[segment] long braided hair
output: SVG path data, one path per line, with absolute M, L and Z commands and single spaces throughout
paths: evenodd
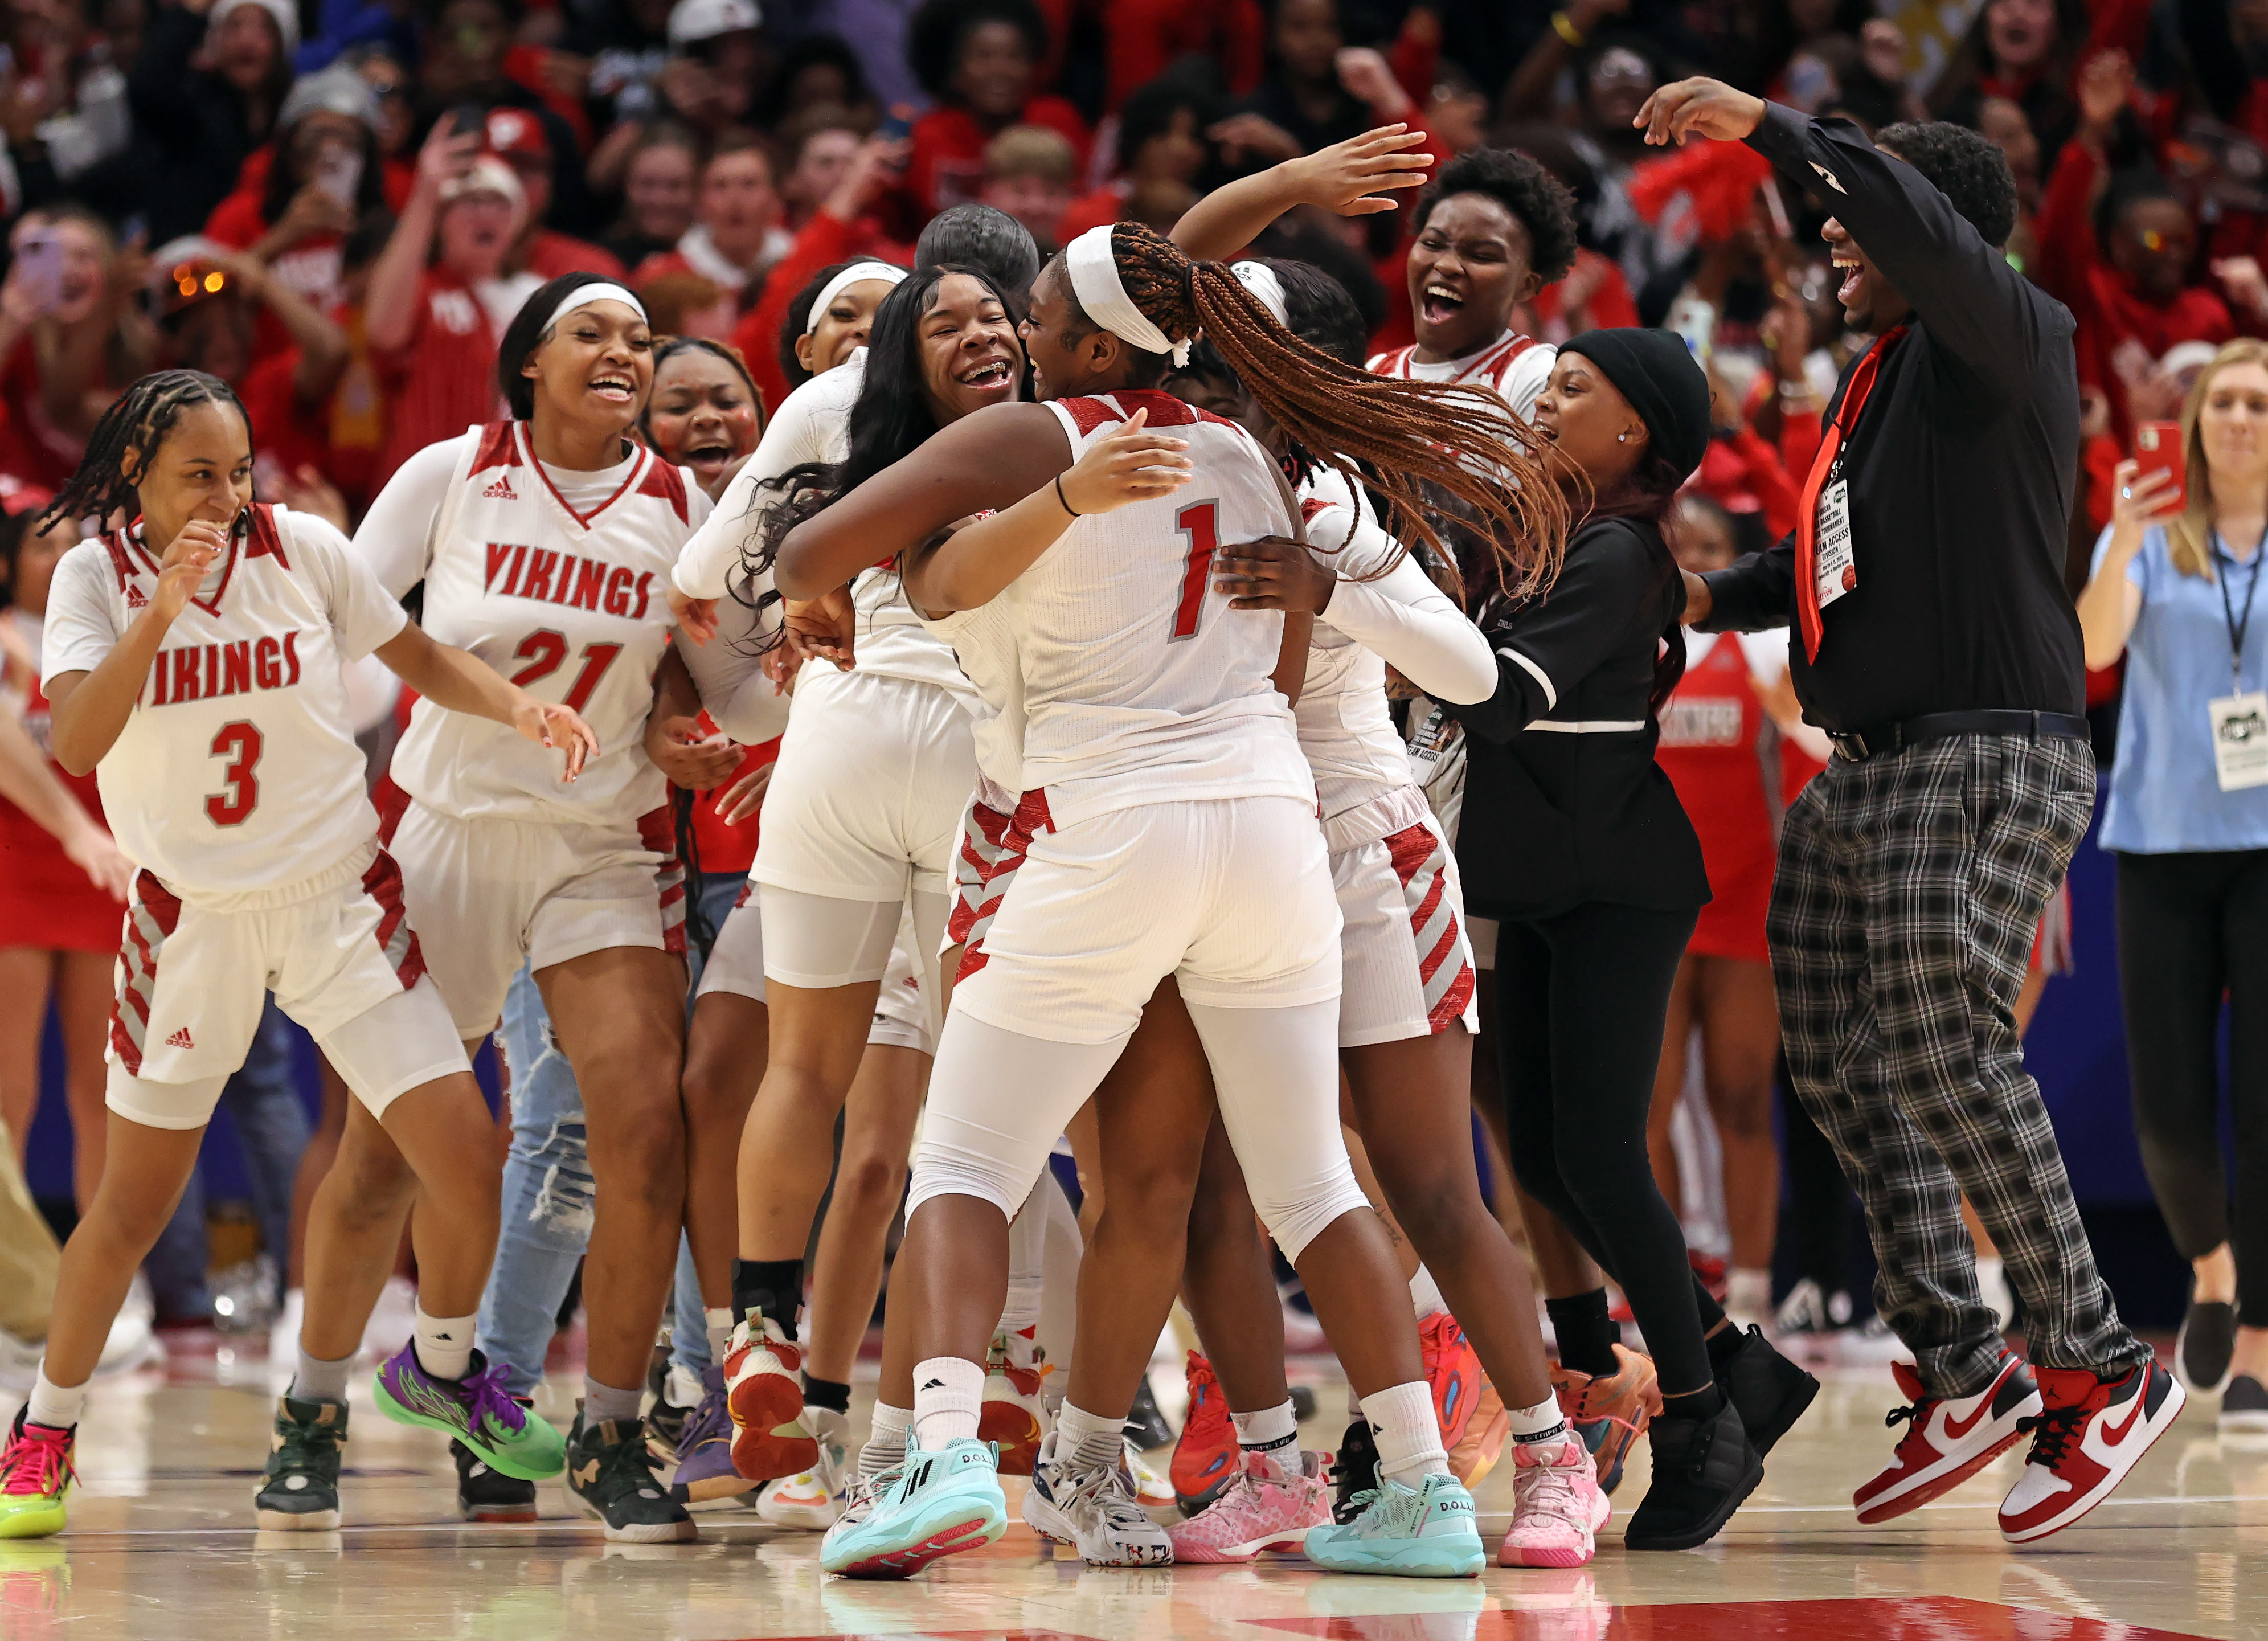
M 224 403 L 235 408 L 249 432 L 249 419 L 235 391 L 220 379 L 202 372 L 178 369 L 152 372 L 138 379 L 103 413 L 89 437 L 85 454 L 73 475 L 40 515 L 38 527 L 44 529 L 55 519 L 94 517 L 106 521 L 117 510 L 130 516 L 139 511 L 136 489 L 165 438 L 187 408 L 202 403 Z M 130 471 L 127 461 L 129 449 L 138 459 Z
M 1291 334 L 1224 263 L 1193 261 L 1166 238 L 1140 223 L 1119 222 L 1111 232 L 1115 265 L 1128 298 L 1170 339 L 1207 339 L 1257 402 L 1307 452 L 1341 472 L 1358 493 L 1366 483 L 1381 501 L 1388 534 L 1450 559 L 1455 556 L 1436 530 L 1423 486 L 1431 485 L 1473 510 L 1492 542 L 1497 586 L 1511 597 L 1548 586 L 1561 563 L 1570 521 L 1570 506 L 1536 452 L 1506 435 L 1502 404 L 1484 388 L 1379 377 Z M 1077 305 L 1058 257 L 1055 265 L 1065 295 Z M 1163 374 L 1164 357 L 1141 370 Z

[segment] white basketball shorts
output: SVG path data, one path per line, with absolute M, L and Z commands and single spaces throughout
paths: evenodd
M 117 996 L 110 1032 L 107 1103 L 122 1116 L 151 1127 L 194 1130 L 207 1123 L 227 1078 L 242 1065 L 270 990 L 285 1013 L 310 1032 L 352 1090 L 375 1115 L 410 1088 L 469 1067 L 461 1043 L 425 973 L 423 952 L 404 908 L 401 874 L 387 852 L 364 849 L 330 871 L 298 885 L 213 902 L 184 903 L 146 870 L 138 875 L 117 967 Z
M 464 1039 L 477 1039 L 496 1027 L 512 977 L 524 960 L 536 971 L 601 950 L 631 946 L 684 953 L 685 872 L 676 855 L 672 814 L 666 806 L 642 816 L 635 831 L 485 818 L 468 820 L 440 815 L 412 801 L 393 841 L 410 916 L 424 938 L 427 965 Z
M 1101 1043 L 1131 1033 L 1159 981 L 1172 973 L 1189 1004 L 1233 1008 L 1291 1008 L 1339 996 L 1341 916 L 1332 890 L 1327 854 L 1312 806 L 1290 798 L 1259 798 L 1157 803 L 1104 813 L 1055 831 L 1042 791 L 1025 794 L 1002 850 L 1016 858 L 987 927 L 964 946 L 953 1009 L 1021 1034 L 1062 1042 Z
M 1330 870 L 1344 925 L 1343 939 L 1344 983 L 1337 1041 L 1344 1048 L 1436 1034 L 1460 1022 L 1469 1034 L 1477 1032 L 1475 974 L 1453 852 L 1418 794 L 1406 813 L 1393 817 L 1410 823 L 1330 853 Z

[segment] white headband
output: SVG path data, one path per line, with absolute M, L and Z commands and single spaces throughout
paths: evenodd
M 1111 244 L 1112 227 L 1107 224 L 1082 233 L 1065 248 L 1065 266 L 1079 305 L 1094 322 L 1133 345 L 1151 353 L 1171 354 L 1175 369 L 1187 366 L 1191 340 L 1170 341 L 1154 322 L 1142 313 L 1126 292 L 1116 268 Z
M 578 287 L 567 294 L 555 309 L 544 328 L 549 330 L 555 327 L 571 312 L 605 300 L 619 301 L 637 312 L 642 321 L 648 318 L 644 304 L 633 292 L 622 285 L 611 283 L 598 283 Z
M 806 335 L 813 334 L 835 298 L 849 285 L 878 279 L 894 286 L 909 276 L 907 270 L 901 267 L 876 261 L 862 261 L 847 267 L 822 287 L 811 306 L 803 332 Z
M 1286 301 L 1282 283 L 1276 271 L 1263 262 L 1247 260 L 1232 264 L 1232 272 L 1265 306 L 1279 325 L 1289 327 Z

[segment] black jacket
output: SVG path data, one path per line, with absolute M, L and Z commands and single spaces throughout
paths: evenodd
M 1584 524 L 1571 539 L 1562 575 L 1544 597 L 1510 607 L 1481 622 L 1498 659 L 1499 686 L 1486 703 L 1448 708 L 1468 732 L 1467 774 L 1456 853 L 1469 909 L 1501 919 L 1547 917 L 1591 901 L 1667 910 L 1697 908 L 1711 898 L 1697 839 L 1668 776 L 1653 760 L 1660 725 L 1648 704 L 1660 643 L 1684 607 L 1683 584 L 1656 527 L 1638 520 L 1610 519 Z
M 1800 639 L 1792 645 L 1793 681 L 1808 721 L 1829 730 L 1859 730 L 1938 711 L 2001 708 L 2079 714 L 2084 708 L 2081 632 L 2064 578 L 2068 512 L 2074 496 L 2080 427 L 2071 313 L 2024 279 L 1917 171 L 1875 151 L 1855 126 L 1771 106 L 1749 144 L 1821 199 L 1916 312 L 1845 444 L 1857 586 L 1825 608 L 1818 662 L 1808 663 Z M 1714 603 L 1704 629 L 1744 631 L 1796 623 L 1793 536 L 1706 578 Z

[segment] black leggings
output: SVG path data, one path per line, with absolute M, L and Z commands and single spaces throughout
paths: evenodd
M 2119 968 L 2136 1126 L 2146 1171 L 2178 1252 L 2191 1261 L 2233 1240 L 2238 1277 L 2240 1320 L 2247 1326 L 2268 1327 L 2268 850 L 2117 855 L 2117 905 Z M 2216 1041 L 2224 992 L 2228 999 L 2230 1102 L 2236 1152 L 2234 1212 L 2219 1135 L 2220 1087 Z
M 1658 1368 L 1665 1394 L 1687 1394 L 1713 1383 L 1703 1332 L 1722 1316 L 1693 1278 L 1679 1222 L 1659 1191 L 1646 1151 L 1646 1124 L 1670 991 L 1697 915 L 1592 901 L 1548 919 L 1501 922 L 1497 949 L 1498 1034 L 1513 1167 L 1523 1188 L 1552 1212 L 1626 1295 Z

